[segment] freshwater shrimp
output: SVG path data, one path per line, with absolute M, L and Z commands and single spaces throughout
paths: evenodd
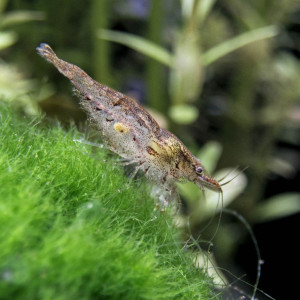
M 167 206 L 171 200 L 178 196 L 176 186 L 176 182 L 181 180 L 190 181 L 197 185 L 203 192 L 205 188 L 218 192 L 222 194 L 222 189 L 218 181 L 208 174 L 200 160 L 196 158 L 178 138 L 173 134 L 165 129 L 161 128 L 151 115 L 135 101 L 121 93 L 99 83 L 94 80 L 78 67 L 59 58 L 48 44 L 43 43 L 37 48 L 38 54 L 54 65 L 58 70 L 61 73 L 70 80 L 78 94 L 80 99 L 80 105 L 87 113 L 92 122 L 100 132 L 103 140 L 108 146 L 110 150 L 114 152 L 126 160 L 130 164 L 134 164 L 136 168 L 134 174 L 138 171 L 143 171 L 146 177 L 157 186 L 161 188 L 158 196 L 163 205 Z

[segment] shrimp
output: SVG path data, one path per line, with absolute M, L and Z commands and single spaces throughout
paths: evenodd
M 135 101 L 121 93 L 99 83 L 94 80 L 78 67 L 59 58 L 48 44 L 42 43 L 37 49 L 39 55 L 54 65 L 58 70 L 61 73 L 70 80 L 78 94 L 80 99 L 80 105 L 87 113 L 91 121 L 100 132 L 103 140 L 108 146 L 110 150 L 114 152 L 136 167 L 135 172 L 141 170 L 149 180 L 162 189 L 168 196 L 164 196 L 160 199 L 166 207 L 176 194 L 177 196 L 176 182 L 181 180 L 190 181 L 196 184 L 203 192 L 205 188 L 222 193 L 222 189 L 218 181 L 208 174 L 203 165 L 174 134 L 160 127 L 151 115 Z

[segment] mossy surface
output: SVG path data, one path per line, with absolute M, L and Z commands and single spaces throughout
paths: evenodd
M 0 104 L 0 295 L 0 299 L 73 299 L 212 299 L 211 282 L 204 273 L 195 268 L 189 254 L 183 250 L 177 235 L 178 230 L 172 224 L 172 215 L 154 212 L 154 201 L 148 197 L 149 192 L 142 182 L 129 184 L 120 167 L 113 163 L 106 151 L 100 149 L 96 150 L 87 145 L 72 141 L 80 136 L 74 129 L 67 133 L 58 127 L 45 129 L 38 125 L 38 120 L 32 121 L 20 120 Z

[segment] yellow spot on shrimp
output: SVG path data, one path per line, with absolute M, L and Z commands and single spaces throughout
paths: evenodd
M 117 132 L 124 133 L 128 133 L 130 130 L 130 128 L 122 123 L 116 123 L 114 124 L 114 128 Z

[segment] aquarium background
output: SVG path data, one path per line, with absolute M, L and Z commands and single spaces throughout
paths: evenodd
M 225 182 L 237 175 L 227 186 L 233 185 L 233 192 L 224 193 L 224 208 L 236 212 L 250 224 L 257 241 L 263 262 L 259 288 L 276 299 L 291 299 L 297 290 L 296 269 L 299 254 L 298 237 L 300 202 L 299 184 L 300 180 L 300 2 L 293 0 L 208 0 L 198 1 L 120 0 L 58 1 L 0 0 L 0 101 L 12 106 L 16 113 L 33 117 L 43 114 L 50 120 L 58 120 L 66 130 L 73 124 L 84 131 L 86 118 L 73 94 L 69 82 L 36 54 L 35 48 L 42 42 L 49 43 L 60 57 L 79 66 L 98 81 L 118 90 L 135 99 L 150 110 L 161 126 L 175 133 L 218 179 L 220 172 L 227 175 Z M 229 281 L 249 292 L 252 288 L 238 281 L 238 277 L 254 285 L 257 273 L 257 255 L 249 232 L 236 216 L 224 211 L 219 225 L 219 212 L 214 217 L 214 209 L 205 209 L 206 204 L 215 203 L 217 196 L 210 194 L 204 199 L 200 192 L 191 186 L 180 186 L 183 204 L 180 214 L 180 221 L 185 223 L 188 218 L 193 236 L 199 237 L 201 248 L 213 252 L 216 265 L 220 267 Z M 212 246 L 207 243 L 217 230 Z M 182 234 L 182 242 L 189 236 L 187 232 Z

